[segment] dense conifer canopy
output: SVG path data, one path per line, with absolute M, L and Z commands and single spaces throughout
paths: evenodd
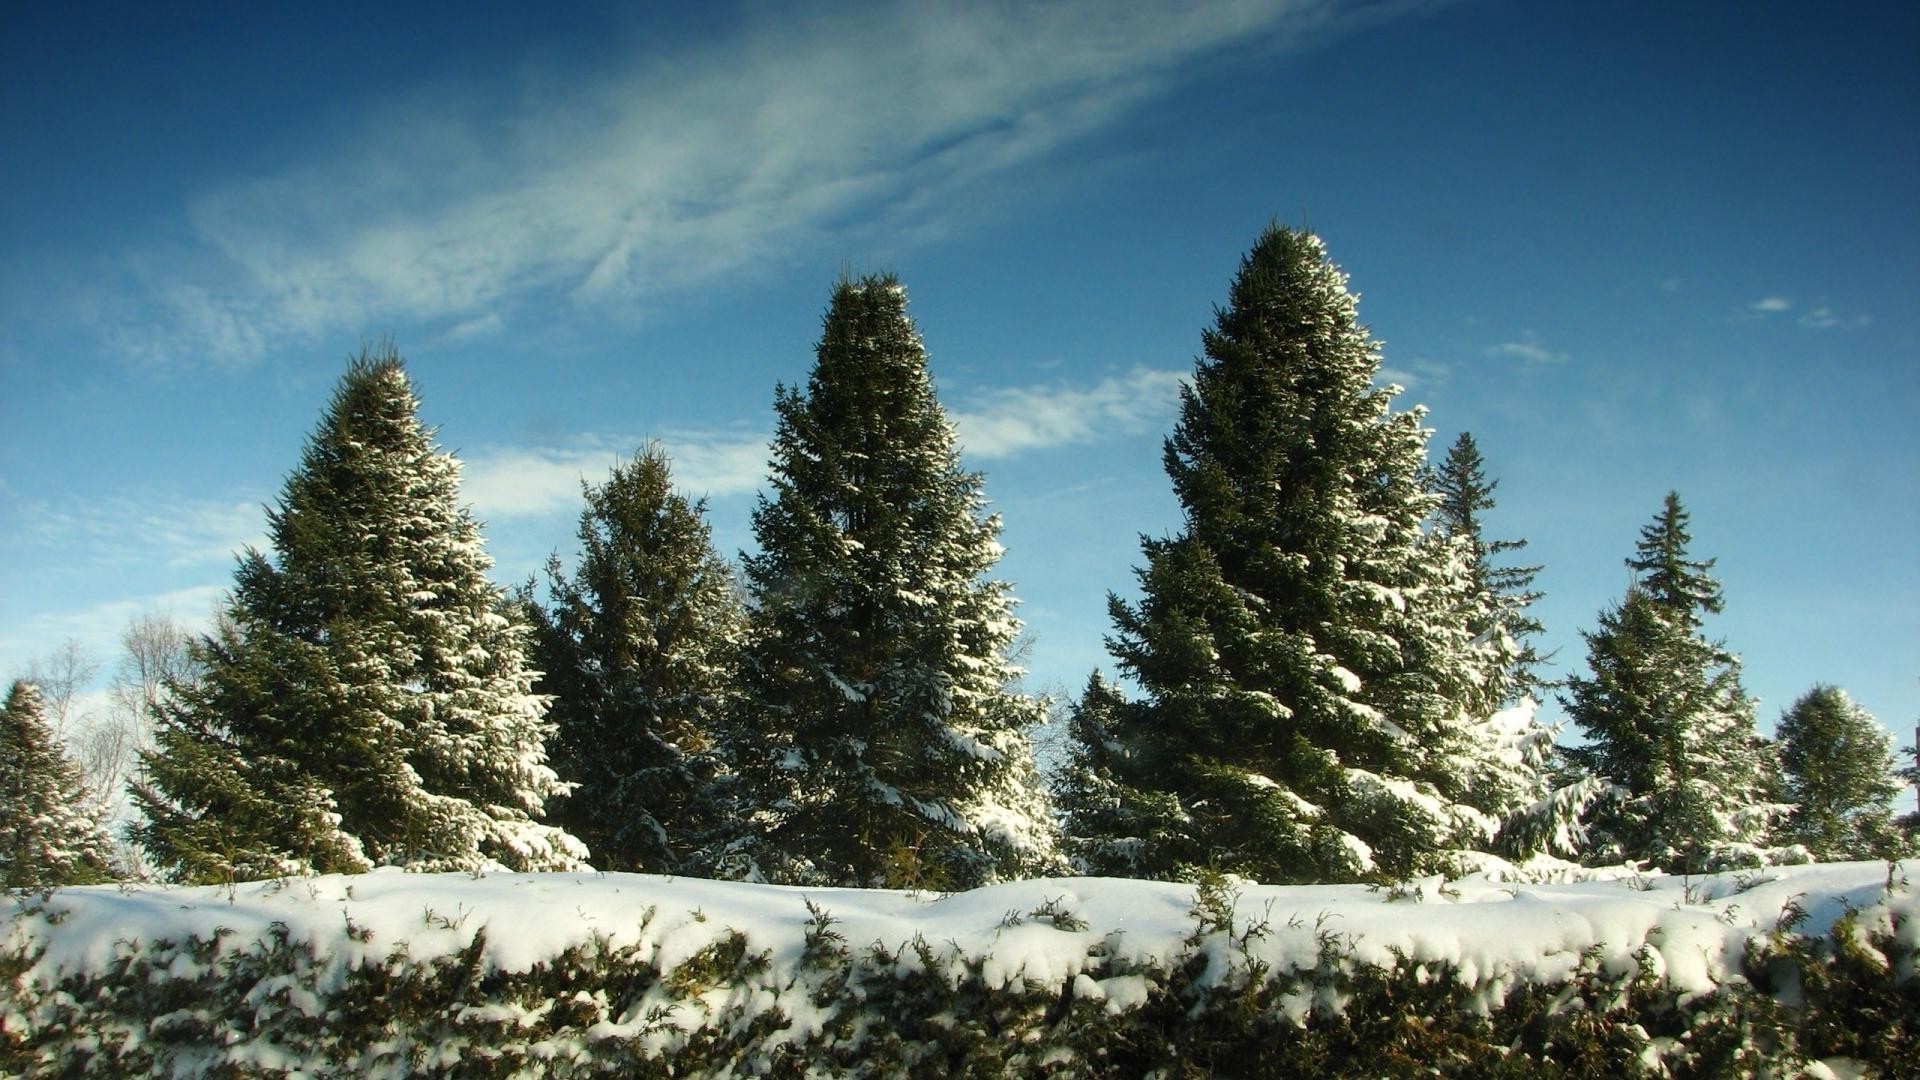
M 1784 839 L 1805 846 L 1819 860 L 1842 860 L 1903 857 L 1915 853 L 1912 839 L 1901 836 L 1894 824 L 1892 802 L 1900 791 L 1896 781 L 1891 739 L 1875 718 L 1838 687 L 1819 684 L 1793 703 L 1781 716 L 1776 729 L 1787 800 L 1793 805 L 1784 825 Z
M 13 682 L 0 709 L 0 888 L 25 888 L 97 883 L 112 879 L 112 843 L 101 822 L 97 802 L 86 789 L 78 766 L 67 757 L 45 716 L 41 694 L 33 683 Z
M 1720 584 L 1707 573 L 1713 562 L 1689 559 L 1688 516 L 1676 493 L 1669 493 L 1658 516 L 1644 529 L 1629 566 L 1638 576 L 1620 605 L 1600 615 L 1598 630 L 1586 633 L 1589 674 L 1569 676 L 1562 703 L 1587 740 L 1568 753 L 1592 775 L 1613 786 L 1591 809 L 1592 860 L 1642 860 L 1670 870 L 1695 872 L 1762 860 L 1772 818 L 1782 809 L 1770 801 L 1776 767 L 1755 732 L 1752 703 L 1741 684 L 1738 658 L 1700 633 L 1705 614 L 1722 610 Z
M 146 777 L 134 790 L 144 817 L 137 834 L 158 863 L 180 878 L 201 881 L 391 865 L 420 869 L 546 869 L 579 866 L 585 851 L 573 837 L 539 821 L 546 800 L 561 790 L 545 759 L 545 701 L 531 692 L 531 673 L 523 662 L 526 627 L 507 615 L 475 522 L 458 501 L 458 462 L 435 447 L 400 359 L 389 347 L 354 359 L 269 518 L 273 557 L 252 550 L 243 557 L 221 628 L 194 648 L 201 677 L 160 704 L 154 752 L 143 756 Z
M 586 487 L 578 534 L 581 547 L 577 568 L 569 576 L 556 558 L 548 566 L 549 605 L 532 607 L 540 691 L 552 696 L 555 770 L 577 787 L 554 807 L 555 818 L 588 845 L 597 869 L 682 873 L 703 871 L 700 852 L 725 817 L 717 733 L 735 703 L 743 615 L 730 567 L 713 549 L 703 506 L 674 491 L 666 453 L 656 445 L 617 467 L 603 484 Z
M 756 814 L 752 833 L 735 848 L 739 870 L 780 880 L 848 885 L 964 888 L 1050 866 L 1054 855 L 1048 808 L 1034 769 L 1027 731 L 1043 718 L 1044 706 L 1009 689 L 1018 674 L 1007 655 L 1018 629 L 1007 584 L 988 577 L 1001 555 L 998 518 L 983 513 L 982 479 L 960 467 L 951 424 L 936 399 L 922 344 L 898 280 L 882 275 L 840 282 L 829 307 L 807 389 L 779 388 L 771 481 L 752 518 L 760 551 L 744 560 L 751 602 L 751 631 L 745 656 L 746 718 L 735 750 L 751 783 Z
M 1435 501 L 1423 490 L 1426 432 L 1419 411 L 1393 412 L 1393 391 L 1372 385 L 1380 360 L 1341 273 L 1311 233 L 1274 227 L 1244 257 L 1188 387 L 1164 459 L 1186 519 L 1179 535 L 1144 539 L 1138 603 L 1112 598 L 1112 654 L 1147 696 L 1131 706 L 1102 697 L 1076 721 L 1085 732 L 1105 731 L 1111 746 L 1082 752 L 1125 788 L 1107 800 L 1129 810 L 1130 835 L 1101 837 L 1115 823 L 1077 814 L 1068 827 L 1080 844 L 1122 853 L 1147 875 L 1182 876 L 1208 866 L 1275 882 L 1398 876 L 1443 865 L 1457 849 L 1487 849 L 1503 815 L 1529 788 L 1525 756 L 1481 737 L 1502 692 L 1488 679 L 1489 653 L 1471 628 L 1470 550 L 1462 541 L 1422 530 Z

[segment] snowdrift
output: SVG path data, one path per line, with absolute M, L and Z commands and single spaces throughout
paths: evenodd
M 793 888 L 618 874 L 324 876 L 208 888 L 77 888 L 9 898 L 0 962 L 0 1071 L 402 1075 L 767 1074 L 1137 1075 L 1165 1071 L 1514 1074 L 1610 1071 L 1686 1074 L 1757 1069 L 1845 1074 L 1865 1068 L 1920 1076 L 1920 991 L 1915 978 L 1920 899 L 1899 865 L 1861 863 L 1779 868 L 1690 879 L 1619 872 L 1558 884 L 1438 878 L 1389 886 L 1270 887 L 1219 879 L 1196 886 L 1112 879 L 1040 879 L 951 894 Z

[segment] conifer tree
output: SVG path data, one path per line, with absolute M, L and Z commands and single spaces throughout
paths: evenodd
M 1504 813 L 1522 803 L 1530 787 L 1512 755 L 1480 737 L 1501 693 L 1485 675 L 1489 658 L 1466 622 L 1469 549 L 1455 538 L 1422 529 L 1435 501 L 1423 488 L 1426 438 L 1420 410 L 1393 412 L 1391 390 L 1372 386 L 1380 359 L 1341 274 L 1309 233 L 1273 227 L 1244 258 L 1182 404 L 1164 459 L 1187 520 L 1178 536 L 1143 540 L 1140 602 L 1109 599 L 1115 629 L 1108 648 L 1147 696 L 1121 713 L 1105 761 L 1127 789 L 1123 805 L 1167 808 L 1156 822 L 1132 821 L 1140 871 L 1153 876 L 1189 876 L 1205 866 L 1279 883 L 1393 877 L 1450 866 L 1457 851 L 1487 849 Z M 1100 822 L 1069 818 L 1069 835 L 1097 840 Z
M 1148 877 L 1147 857 L 1172 839 L 1164 830 L 1181 815 L 1178 799 L 1169 793 L 1136 788 L 1122 779 L 1129 774 L 1131 748 L 1120 740 L 1120 733 L 1128 729 L 1132 704 L 1096 670 L 1080 698 L 1072 703 L 1068 718 L 1067 761 L 1055 780 L 1056 807 L 1068 826 L 1063 841 L 1064 852 L 1077 870 L 1091 876 Z
M 1792 804 L 1782 831 L 1784 840 L 1805 846 L 1814 857 L 1825 861 L 1904 857 L 1914 852 L 1895 826 L 1892 801 L 1899 794 L 1891 738 L 1874 717 L 1837 687 L 1819 684 L 1785 710 L 1776 727 L 1781 765 L 1786 778 L 1784 799 Z
M 673 491 L 667 455 L 657 446 L 616 467 L 605 484 L 585 487 L 586 507 L 579 520 L 580 560 L 572 576 L 563 574 L 557 557 L 548 566 L 549 607 L 532 607 L 541 692 L 552 695 L 554 768 L 577 787 L 554 807 L 554 819 L 587 844 L 598 869 L 685 874 L 703 872 L 698 854 L 726 813 L 716 738 L 735 700 L 742 614 L 730 567 L 713 549 L 703 505 Z
M 1496 565 L 1496 558 L 1525 549 L 1527 540 L 1487 540 L 1483 534 L 1481 513 L 1495 507 L 1494 493 L 1499 481 L 1486 479 L 1483 458 L 1470 432 L 1461 432 L 1432 476 L 1431 488 L 1440 497 L 1434 516 L 1439 531 L 1464 543 L 1468 549 L 1471 584 L 1469 626 L 1478 638 L 1488 641 L 1494 666 L 1487 676 L 1501 681 L 1501 698 L 1509 704 L 1536 693 L 1540 687 L 1538 669 L 1543 661 L 1529 640 L 1544 627 L 1525 610 L 1543 595 L 1531 587 L 1541 567 L 1537 565 Z
M 15 681 L 0 708 L 0 888 L 36 888 L 105 882 L 112 879 L 112 842 L 95 811 L 96 802 L 86 790 L 79 767 L 66 756 L 45 717 L 39 689 L 30 683 Z
M 571 835 L 539 821 L 545 801 L 562 789 L 545 760 L 545 701 L 531 692 L 532 674 L 524 662 L 527 627 L 502 614 L 501 592 L 484 577 L 489 566 L 477 524 L 458 502 L 458 463 L 435 446 L 400 360 L 390 347 L 354 359 L 269 518 L 274 560 L 254 550 L 243 556 L 221 629 L 195 646 L 196 683 L 176 686 L 158 708 L 155 743 L 134 796 L 145 818 L 135 833 L 159 863 L 184 880 L 227 880 L 288 872 L 357 870 L 384 864 L 422 870 L 551 869 L 579 866 L 585 851 Z
M 1598 630 L 1587 634 L 1590 676 L 1570 676 L 1562 702 L 1588 741 L 1568 751 L 1575 761 L 1612 788 L 1593 805 L 1589 821 L 1595 846 L 1589 856 L 1599 861 L 1642 860 L 1676 872 L 1695 872 L 1762 860 L 1769 821 L 1781 809 L 1769 800 L 1771 764 L 1754 729 L 1753 706 L 1742 686 L 1737 658 L 1701 633 L 1705 615 L 1723 610 L 1721 587 L 1709 574 L 1714 562 L 1689 559 L 1688 516 L 1676 493 L 1669 493 L 1658 517 L 1642 530 L 1635 557 L 1626 561 L 1637 577 L 1620 605 L 1601 615 Z
M 959 889 L 1051 868 L 1056 858 L 1048 805 L 1034 766 L 1028 730 L 1044 717 L 1044 704 L 1009 689 L 1018 674 L 1007 654 L 1018 628 L 1007 583 L 987 578 L 1000 557 L 998 517 L 983 515 L 982 479 L 960 468 L 952 426 L 935 397 L 923 347 L 897 279 L 885 274 L 841 282 L 833 294 L 806 392 L 782 386 L 777 393 L 770 498 L 763 495 L 752 519 L 760 552 L 743 560 L 752 612 L 745 655 L 746 724 L 734 752 L 753 790 L 754 828 L 735 850 L 743 872 L 794 883 Z

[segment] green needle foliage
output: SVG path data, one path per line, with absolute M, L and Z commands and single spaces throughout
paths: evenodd
M 0 708 L 0 888 L 33 888 L 104 882 L 113 879 L 112 843 L 101 823 L 96 802 L 87 791 L 78 766 L 65 755 L 51 726 L 46 722 L 41 695 L 34 684 L 15 681 Z
M 1164 455 L 1186 521 L 1173 538 L 1144 538 L 1139 602 L 1111 598 L 1111 653 L 1147 696 L 1132 704 L 1090 695 L 1075 726 L 1104 740 L 1081 753 L 1093 789 L 1069 792 L 1069 833 L 1081 850 L 1106 850 L 1134 873 L 1188 878 L 1207 866 L 1275 883 L 1393 877 L 1442 868 L 1462 849 L 1487 850 L 1499 821 L 1529 787 L 1526 763 L 1484 736 L 1479 724 L 1497 707 L 1503 689 L 1485 675 L 1496 659 L 1471 626 L 1471 552 L 1462 540 L 1422 530 L 1436 500 L 1423 489 L 1426 439 L 1420 410 L 1393 412 L 1393 391 L 1372 385 L 1380 360 L 1341 273 L 1312 234 L 1274 226 L 1249 251 L 1211 330 Z M 1100 801 L 1120 815 L 1088 814 Z
M 1587 773 L 1613 785 L 1590 809 L 1591 857 L 1601 862 L 1648 861 L 1674 872 L 1695 872 L 1762 861 L 1770 822 L 1780 809 L 1767 798 L 1774 785 L 1773 766 L 1754 729 L 1753 705 L 1741 684 L 1738 658 L 1700 632 L 1706 616 L 1724 608 L 1719 583 L 1709 575 L 1714 561 L 1689 559 L 1689 517 L 1676 493 L 1669 493 L 1658 516 L 1642 530 L 1635 557 L 1626 561 L 1637 577 L 1620 605 L 1600 615 L 1598 630 L 1586 634 L 1590 675 L 1569 676 L 1562 702 L 1587 741 L 1567 752 Z
M 287 873 L 349 871 L 390 864 L 422 870 L 561 869 L 580 865 L 586 852 L 571 835 L 539 821 L 546 800 L 562 789 L 545 760 L 545 701 L 532 693 L 524 625 L 502 614 L 501 592 L 490 583 L 478 525 L 458 502 L 459 463 L 435 447 L 400 359 L 388 346 L 354 359 L 270 517 L 273 557 L 251 550 L 242 559 L 221 627 L 193 648 L 200 678 L 179 686 L 157 708 L 155 742 L 133 794 L 145 819 L 135 831 L 158 865 L 184 881 L 224 881 Z
M 752 830 L 734 849 L 737 872 L 797 883 L 962 889 L 1052 866 L 1054 841 L 1048 804 L 1033 764 L 1028 730 L 1044 718 L 1044 705 L 1009 688 L 1019 674 L 1008 653 L 1017 631 L 1008 584 L 988 577 L 1000 557 L 998 517 L 983 514 L 982 477 L 960 468 L 952 425 L 935 397 L 924 350 L 897 279 L 884 275 L 840 282 L 832 297 L 807 389 L 779 388 L 771 482 L 752 518 L 760 553 L 744 559 L 752 613 L 745 657 L 746 719 L 735 748 L 754 800 Z
M 555 818 L 588 845 L 598 869 L 671 873 L 701 873 L 700 851 L 726 816 L 717 733 L 735 703 L 743 615 L 730 567 L 713 549 L 703 506 L 673 491 L 668 457 L 653 446 L 615 469 L 604 484 L 585 487 L 586 508 L 579 519 L 580 560 L 573 575 L 564 574 L 557 558 L 548 564 L 549 607 L 532 606 L 540 690 L 552 696 L 555 771 L 578 787 L 555 807 Z

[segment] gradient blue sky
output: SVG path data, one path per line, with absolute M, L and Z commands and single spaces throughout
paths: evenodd
M 804 380 L 829 287 L 842 270 L 894 269 L 906 282 L 942 395 L 1006 525 L 1004 571 L 1024 601 L 1034 687 L 1069 691 L 1103 660 L 1104 592 L 1132 590 L 1138 536 L 1179 527 L 1159 458 L 1178 386 L 1242 253 L 1270 219 L 1311 225 L 1350 275 L 1406 404 L 1428 404 L 1436 454 L 1471 429 L 1501 484 L 1492 533 L 1529 538 L 1560 672 L 1584 663 L 1580 633 L 1625 587 L 1623 560 L 1671 487 L 1693 512 L 1697 555 L 1716 557 L 1729 606 L 1708 628 L 1744 656 L 1763 728 L 1815 681 L 1842 684 L 1907 742 L 1920 711 L 1920 337 L 1920 16 L 1912 4 L 1068 3 L 710 4 L 695 17 L 606 4 L 337 4 L 304 16 L 269 5 L 0 5 L 0 678 L 71 637 L 105 655 L 128 618 L 153 609 L 199 620 L 231 578 L 233 549 L 251 541 L 349 355 L 366 339 L 392 334 L 449 449 L 459 452 L 503 582 L 525 579 L 552 549 L 572 552 L 579 483 L 652 438 L 667 444 L 684 486 L 707 496 L 722 551 L 746 548 L 776 381 Z

